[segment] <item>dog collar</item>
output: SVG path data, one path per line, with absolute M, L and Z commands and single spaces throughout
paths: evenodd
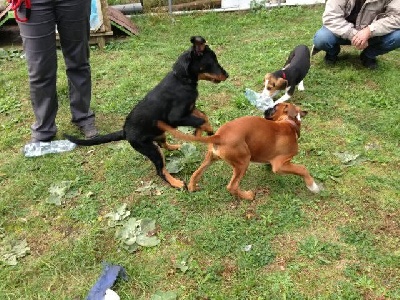
M 290 119 L 286 119 L 285 121 L 286 121 L 295 129 L 296 133 L 297 140 L 299 137 L 300 139 L 300 126 L 294 121 Z
M 173 71 L 173 75 L 179 80 L 185 84 L 197 84 L 197 81 L 190 78 L 181 76 L 174 70 Z

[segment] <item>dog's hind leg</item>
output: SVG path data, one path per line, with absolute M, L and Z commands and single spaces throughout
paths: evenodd
M 243 160 L 227 161 L 233 168 L 233 174 L 231 179 L 228 185 L 227 186 L 228 191 L 234 196 L 238 196 L 240 198 L 248 200 L 253 200 L 256 194 L 252 191 L 244 191 L 240 189 L 239 185 L 241 180 L 245 174 L 249 165 L 250 161 L 250 157 L 247 159 Z
M 213 145 L 209 145 L 209 149 L 207 153 L 206 154 L 205 158 L 202 163 L 199 167 L 192 175 L 189 182 L 188 186 L 188 190 L 192 192 L 197 190 L 199 189 L 198 184 L 197 184 L 201 177 L 205 171 L 214 161 L 218 160 L 218 157 L 214 155 L 212 149 Z
M 277 164 L 272 163 L 272 168 L 274 173 L 287 174 L 293 174 L 298 175 L 303 177 L 307 187 L 311 192 L 316 193 L 320 192 L 320 188 L 315 182 L 313 178 L 308 171 L 305 166 L 301 165 L 294 164 L 289 161 L 288 161 L 280 165 L 279 163 Z
M 178 188 L 182 188 L 185 186 L 184 182 L 175 178 L 166 170 L 164 157 L 162 153 L 160 148 L 152 141 L 146 141 L 146 142 L 134 140 L 129 140 L 129 142 L 133 148 L 150 159 L 155 166 L 157 173 L 161 178 L 169 183 L 173 187 Z
M 298 90 L 300 91 L 304 91 L 305 90 L 304 85 L 303 79 L 298 85 Z

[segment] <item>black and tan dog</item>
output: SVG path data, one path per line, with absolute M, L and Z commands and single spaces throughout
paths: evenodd
M 187 135 L 173 128 L 162 122 L 158 122 L 158 126 L 169 133 L 178 138 L 189 141 L 197 141 L 209 144 L 208 151 L 204 160 L 200 166 L 193 174 L 188 185 L 189 192 L 198 189 L 197 183 L 204 172 L 214 161 L 221 159 L 225 161 L 231 165 L 233 169 L 233 174 L 227 188 L 232 195 L 245 199 L 252 200 L 255 195 L 253 191 L 244 191 L 240 189 L 239 184 L 246 172 L 250 162 L 267 163 L 271 163 L 273 173 L 288 174 L 295 174 L 303 177 L 307 187 L 311 191 L 315 193 L 319 192 L 320 188 L 304 166 L 291 163 L 292 158 L 298 153 L 298 139 L 300 135 L 301 117 L 305 116 L 307 112 L 292 104 L 288 103 L 282 103 L 276 105 L 270 113 L 268 119 L 256 116 L 247 116 L 235 119 L 226 123 L 219 128 L 214 135 L 208 137 Z
M 298 45 L 290 54 L 283 68 L 272 73 L 266 73 L 264 80 L 264 92 L 271 97 L 273 97 L 281 90 L 285 90 L 285 94 L 276 101 L 275 104 L 281 103 L 289 100 L 294 93 L 296 85 L 299 90 L 304 90 L 303 80 L 306 76 L 310 68 L 310 52 L 308 47 L 304 45 Z
M 172 186 L 178 188 L 184 187 L 184 182 L 175 178 L 166 170 L 164 158 L 159 146 L 172 150 L 176 149 L 180 146 L 166 144 L 165 132 L 157 127 L 157 121 L 162 121 L 174 128 L 178 126 L 190 126 L 196 128 L 196 135 L 200 135 L 202 129 L 212 134 L 212 129 L 203 113 L 195 109 L 196 100 L 198 96 L 198 80 L 206 80 L 217 84 L 228 79 L 228 74 L 218 62 L 216 55 L 209 47 L 203 37 L 195 36 L 190 39 L 192 45 L 190 49 L 181 54 L 173 66 L 172 71 L 137 104 L 128 115 L 122 130 L 90 139 L 85 141 L 65 134 L 69 140 L 79 145 L 88 146 L 97 145 L 114 141 L 127 140 L 133 148 L 150 159 L 156 168 L 157 174 Z

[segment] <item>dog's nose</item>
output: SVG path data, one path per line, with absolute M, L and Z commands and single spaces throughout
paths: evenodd
M 222 73 L 227 79 L 229 76 L 229 75 L 223 67 L 219 64 L 218 65 L 218 66 L 222 72 Z
M 229 74 L 223 69 L 222 68 L 224 76 L 227 78 L 229 77 Z

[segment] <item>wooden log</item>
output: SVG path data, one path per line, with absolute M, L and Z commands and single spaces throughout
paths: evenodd
M 199 0 L 191 2 L 172 5 L 172 11 L 195 10 L 208 9 L 216 8 L 220 8 L 221 6 L 221 0 Z M 152 8 L 151 11 L 158 12 L 162 11 L 164 12 L 168 12 L 170 7 L 166 6 L 161 6 L 163 7 Z

